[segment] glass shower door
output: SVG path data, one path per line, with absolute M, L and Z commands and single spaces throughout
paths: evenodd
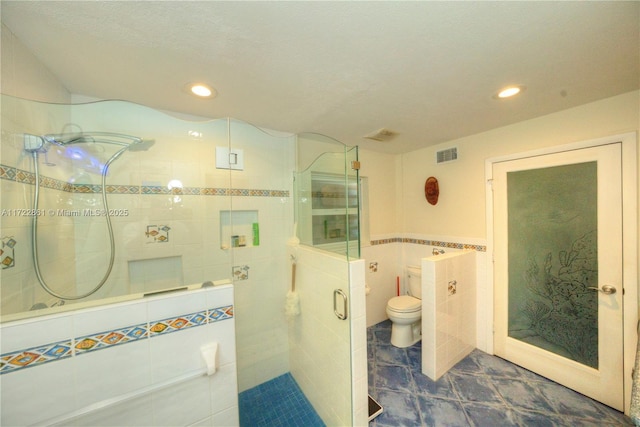
M 352 325 L 350 283 L 350 261 L 359 257 L 359 192 L 357 162 L 357 147 L 348 147 L 323 135 L 298 135 L 297 166 L 294 189 L 295 214 L 300 245 L 289 248 L 297 264 L 296 290 L 300 299 L 300 315 L 289 319 L 292 374 L 326 425 L 353 425 L 354 403 L 352 362 Z

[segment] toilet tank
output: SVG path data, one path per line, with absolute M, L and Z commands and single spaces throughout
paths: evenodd
M 422 299 L 421 273 L 421 267 L 417 266 L 408 266 L 407 269 L 408 273 L 409 283 L 408 290 L 410 295 L 416 298 Z

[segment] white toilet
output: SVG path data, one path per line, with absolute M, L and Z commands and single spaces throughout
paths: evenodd
M 389 300 L 386 308 L 386 312 L 392 323 L 391 344 L 401 348 L 408 347 L 421 340 L 421 335 L 422 294 L 421 281 L 421 271 L 420 267 L 414 266 L 408 266 L 409 290 L 407 295 L 394 297 Z

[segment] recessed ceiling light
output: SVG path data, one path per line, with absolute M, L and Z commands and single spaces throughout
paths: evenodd
M 517 85 L 519 86 L 510 86 L 505 88 L 500 91 L 495 95 L 494 94 L 494 98 L 499 99 L 503 99 L 515 96 L 525 90 L 524 86 Z
M 201 98 L 211 98 L 215 96 L 215 91 L 209 86 L 203 83 L 190 83 L 184 86 L 185 91 L 191 94 Z
M 191 87 L 191 92 L 196 95 L 202 97 L 210 97 L 212 94 L 212 90 L 208 87 L 204 85 L 200 84 L 196 84 Z

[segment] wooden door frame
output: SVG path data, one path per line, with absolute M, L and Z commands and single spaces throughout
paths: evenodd
M 622 276 L 624 293 L 623 300 L 623 355 L 624 411 L 628 415 L 631 397 L 632 371 L 634 367 L 638 334 L 638 219 L 638 215 L 637 132 L 632 132 L 602 138 L 497 157 L 490 158 L 485 161 L 486 195 L 487 256 L 486 279 L 486 292 L 480 309 L 484 312 L 479 314 L 479 321 L 484 321 L 486 351 L 494 355 L 494 284 L 493 261 L 494 244 L 493 209 L 493 197 L 492 184 L 494 163 L 515 160 L 523 158 L 557 153 L 617 143 L 621 143 L 622 155 L 622 193 L 623 267 Z

